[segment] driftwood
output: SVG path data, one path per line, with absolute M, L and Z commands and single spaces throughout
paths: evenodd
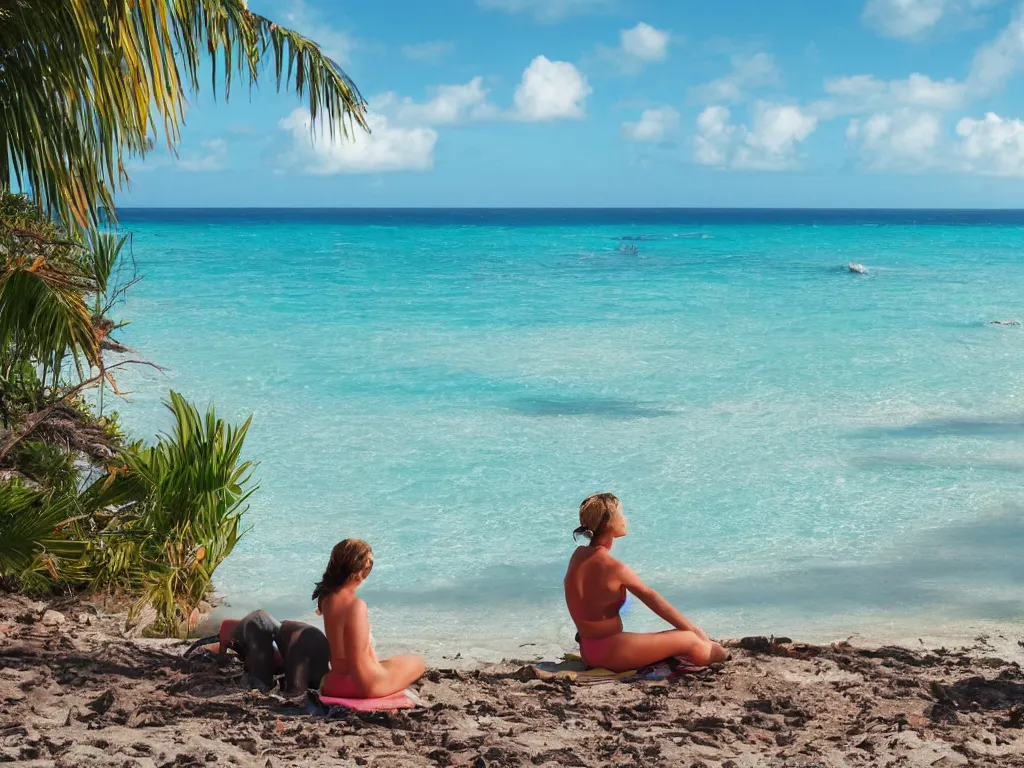
M 98 375 L 66 389 L 54 403 L 25 417 L 18 427 L 0 434 L 0 465 L 15 446 L 32 434 L 38 433 L 48 442 L 64 444 L 70 449 L 98 459 L 108 458 L 113 454 L 106 445 L 106 434 L 102 427 L 88 422 L 84 414 L 69 405 L 69 401 L 83 390 L 105 380 L 112 386 L 115 392 L 120 394 L 109 371 L 131 364 L 149 366 L 161 371 L 165 369 L 150 362 L 142 360 L 126 360 L 107 367 Z

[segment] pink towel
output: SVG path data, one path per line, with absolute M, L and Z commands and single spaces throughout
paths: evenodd
M 332 697 L 320 694 L 319 699 L 325 707 L 340 706 L 356 711 L 365 712 L 388 710 L 409 709 L 415 707 L 415 703 L 404 693 L 398 693 L 387 697 L 366 699 Z

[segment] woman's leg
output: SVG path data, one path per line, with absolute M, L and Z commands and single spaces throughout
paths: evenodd
M 425 670 L 424 660 L 420 657 L 412 655 L 404 655 L 381 660 L 380 665 L 382 673 L 366 693 L 367 698 L 375 698 L 384 697 L 399 693 L 421 677 Z
M 693 632 L 678 630 L 669 630 L 658 633 L 621 633 L 605 639 L 600 659 L 590 659 L 588 663 L 618 672 L 640 668 L 674 656 L 682 657 L 699 666 L 723 662 L 727 654 L 719 644 L 704 640 Z

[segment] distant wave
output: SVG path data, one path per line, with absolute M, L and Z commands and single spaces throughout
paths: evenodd
M 507 404 L 511 410 L 526 415 L 544 417 L 559 417 L 586 416 L 619 419 L 652 418 L 680 415 L 681 411 L 675 407 L 658 405 L 645 402 L 614 398 L 582 397 L 522 397 L 513 399 Z
M 642 242 L 667 241 L 681 239 L 715 239 L 715 236 L 704 232 L 688 232 L 682 233 L 647 235 L 632 235 L 620 236 L 614 239 L 630 242 Z

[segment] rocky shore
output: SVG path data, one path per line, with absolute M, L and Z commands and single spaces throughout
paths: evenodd
M 114 768 L 348 766 L 681 766 L 714 768 L 844 766 L 1024 766 L 1024 673 L 1018 660 L 1023 647 L 1009 632 L 957 650 L 892 647 L 864 648 L 841 643 L 827 646 L 748 639 L 736 645 L 730 663 L 668 682 L 577 683 L 539 680 L 526 662 L 508 662 L 474 670 L 432 669 L 415 688 L 425 707 L 407 712 L 319 717 L 308 714 L 303 701 L 243 689 L 241 666 L 203 655 L 184 660 L 184 643 L 127 637 L 123 617 L 80 602 L 52 606 L 0 593 L 0 761 L 30 768 L 94 766 Z

